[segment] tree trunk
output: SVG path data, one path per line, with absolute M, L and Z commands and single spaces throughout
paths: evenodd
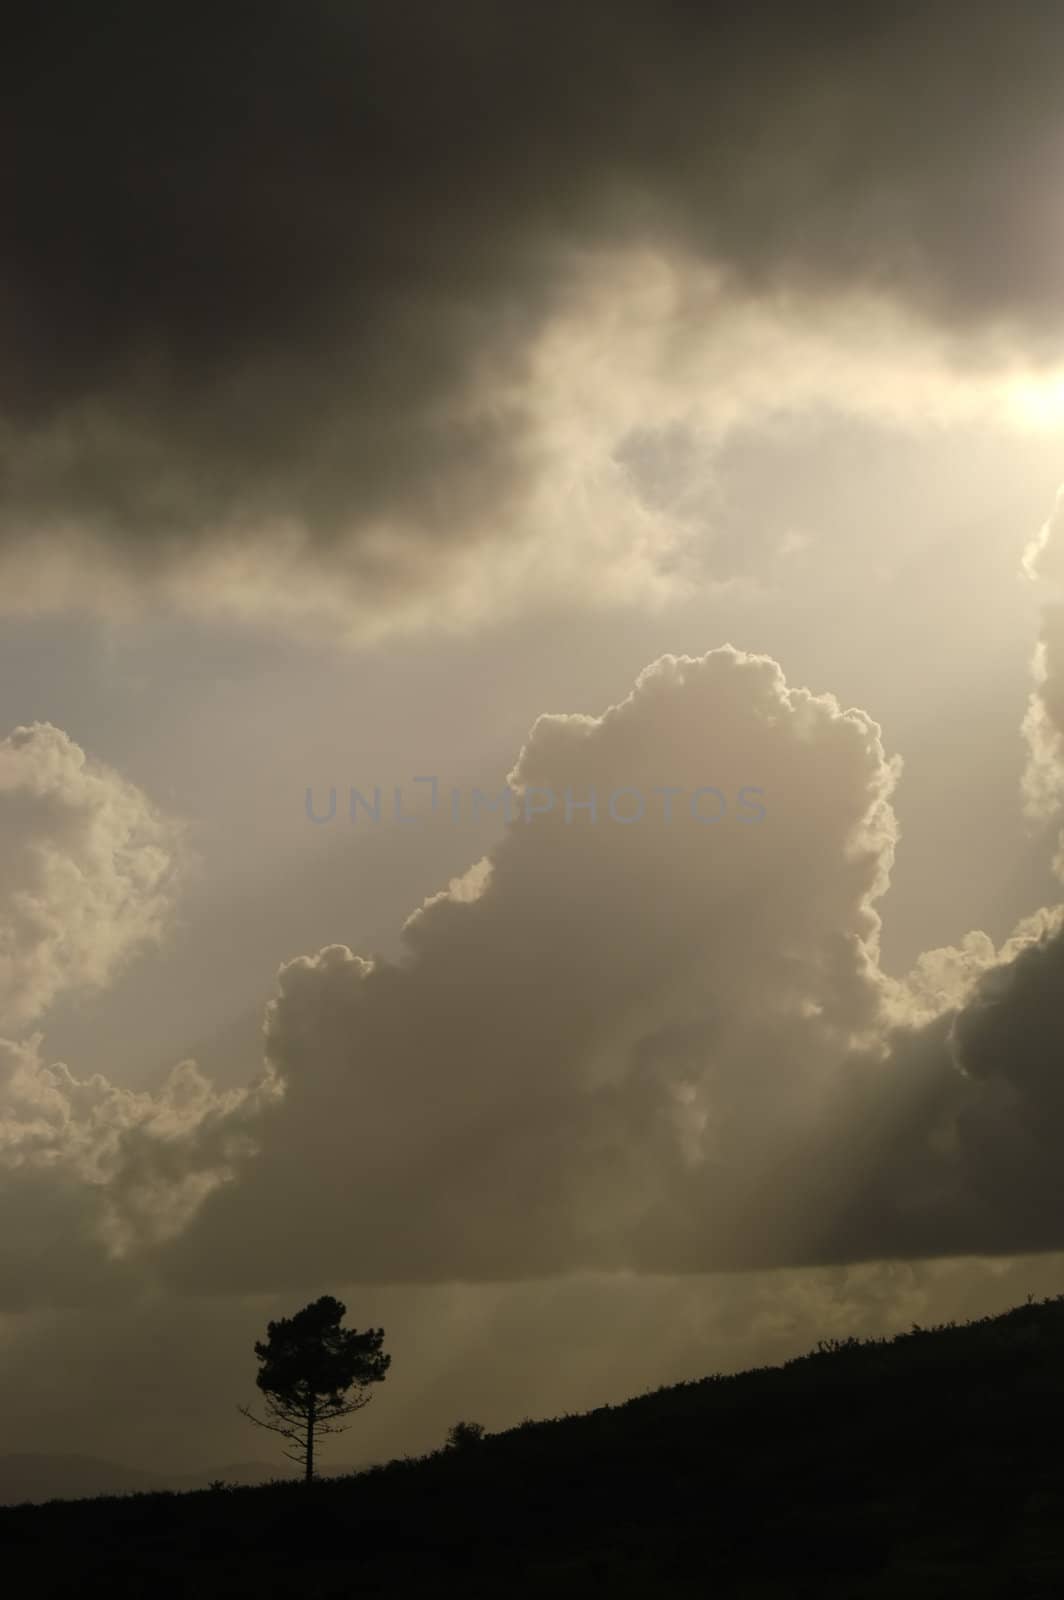
M 307 1427 L 307 1438 L 305 1472 L 305 1482 L 310 1483 L 314 1478 L 314 1434 L 316 1418 L 315 1413 L 316 1396 L 312 1393 L 309 1400 Z

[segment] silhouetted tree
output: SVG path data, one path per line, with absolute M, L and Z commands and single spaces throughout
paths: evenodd
M 237 1407 L 250 1420 L 285 1437 L 297 1447 L 283 1454 L 303 1465 L 307 1482 L 314 1478 L 315 1444 L 320 1435 L 343 1431 L 336 1421 L 364 1407 L 373 1396 L 361 1392 L 370 1384 L 384 1380 L 391 1358 L 381 1352 L 384 1330 L 349 1331 L 341 1326 L 347 1307 L 333 1297 L 323 1296 L 289 1318 L 268 1322 L 266 1341 L 255 1342 L 255 1353 L 261 1365 L 255 1382 L 266 1398 L 266 1420 L 255 1416 L 249 1407 Z
M 480 1442 L 484 1434 L 484 1426 L 475 1422 L 458 1421 L 450 1429 L 447 1436 L 447 1447 L 454 1449 L 465 1449 Z

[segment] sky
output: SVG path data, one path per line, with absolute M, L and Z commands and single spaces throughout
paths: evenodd
M 870 1336 L 987 1312 L 1064 1287 L 1064 310 L 1059 6 L 731 7 L 677 0 L 564 6 L 102 3 L 23 16 L 0 65 L 7 218 L 0 273 L 0 1450 L 95 1454 L 164 1475 L 271 1453 L 242 1417 L 266 1320 L 333 1293 L 355 1327 L 384 1326 L 392 1370 L 329 1457 L 358 1462 L 435 1447 L 460 1416 L 494 1428 L 622 1399 L 659 1384 L 786 1359 L 827 1337 Z

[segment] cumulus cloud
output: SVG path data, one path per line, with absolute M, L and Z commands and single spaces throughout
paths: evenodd
M 879 967 L 879 912 L 899 832 L 890 799 L 900 770 L 866 713 L 789 685 L 774 661 L 725 647 L 698 659 L 663 657 L 604 716 L 541 716 L 510 775 L 518 809 L 498 848 L 408 918 L 397 963 L 332 946 L 284 966 L 266 1024 L 267 1059 L 288 1093 L 263 1121 L 261 1158 L 165 1254 L 178 1281 L 211 1283 L 208 1236 L 230 1262 L 242 1240 L 241 1282 L 250 1289 L 324 1273 L 373 1281 L 522 1278 L 576 1270 L 692 1272 L 1061 1248 L 1056 1154 L 1064 1124 L 1058 1085 L 1064 921 L 1060 907 L 1029 916 L 1000 947 L 976 931 L 954 948 L 926 952 L 904 979 Z M 745 822 L 735 795 L 746 784 L 763 791 L 764 820 Z
M 150 1093 L 123 1089 L 99 1074 L 80 1080 L 62 1062 L 46 1063 L 39 1033 L 20 1043 L 0 1039 L 0 1196 L 6 1216 L 18 1216 L 18 1226 L 0 1232 L 0 1262 L 5 1306 L 41 1299 L 62 1301 L 114 1290 L 123 1283 L 123 1266 L 186 1227 L 212 1191 L 232 1178 L 254 1148 L 254 1126 L 263 1106 L 279 1092 L 268 1076 L 251 1088 L 218 1093 L 191 1060 L 175 1065 L 158 1091 Z
M 191 1060 L 178 1063 L 155 1093 L 126 1090 L 98 1073 L 81 1080 L 62 1062 L 46 1062 L 39 1032 L 21 1040 L 0 1037 L 0 1201 L 18 1224 L 0 1231 L 0 1280 L 5 1304 L 91 1297 L 124 1284 L 124 1264 L 184 1229 L 216 1186 L 230 1180 L 253 1149 L 253 1124 L 280 1087 L 268 1073 L 250 1088 L 218 1093 Z M 0 1027 L 22 1029 L 65 991 L 106 987 L 133 956 L 159 939 L 172 907 L 182 856 L 181 828 L 156 811 L 144 793 L 113 770 L 93 760 L 63 731 L 45 722 L 18 728 L 0 744 Z
M 239 1187 L 202 1213 L 213 1238 L 246 1237 L 249 1278 L 312 1267 L 382 1277 L 518 1276 L 581 1267 L 693 1268 L 772 1248 L 801 1255 L 810 1219 L 789 1205 L 765 1231 L 765 1193 L 775 1188 L 781 1161 L 798 1159 L 839 1058 L 878 1028 L 889 994 L 877 968 L 879 913 L 897 833 L 890 797 L 898 772 L 869 716 L 787 684 L 776 662 L 726 647 L 698 659 L 665 657 L 643 672 L 629 697 L 600 716 L 543 716 L 537 721 L 510 777 L 520 808 L 497 850 L 406 922 L 401 960 L 365 959 L 338 945 L 286 965 L 267 1022 L 267 1059 L 286 1084 L 286 1100 L 263 1128 L 263 1154 Z M 171 1254 L 174 1269 L 209 1272 L 192 1230 Z M 765 818 L 743 808 L 740 789 L 759 790 Z M 304 1179 L 311 1149 L 316 1182 Z
M 0 573 L 7 606 L 133 605 L 145 590 L 177 603 L 365 632 L 433 617 L 466 620 L 595 566 L 604 594 L 654 591 L 675 571 L 684 516 L 648 506 L 611 454 L 631 462 L 639 442 L 609 434 L 607 393 L 625 390 L 609 351 L 640 302 L 613 296 L 616 262 L 684 264 L 714 285 L 655 326 L 654 339 L 668 365 L 711 320 L 724 344 L 737 306 L 754 313 L 751 350 L 773 377 L 800 364 L 804 329 L 826 301 L 887 302 L 965 342 L 965 361 L 1056 356 L 1063 312 L 1053 177 L 1064 150 L 1056 73 L 1062 23 L 1055 10 L 978 8 L 803 14 L 781 3 L 748 14 L 638 0 L 513 16 L 479 0 L 430 9 L 246 6 L 134 6 L 119 0 L 89 13 L 25 18 L 5 51 L 2 139 L 20 152 L 0 300 L 6 362 L 0 380 Z M 564 367 L 607 372 L 598 434 L 546 409 L 561 334 Z M 715 347 L 697 385 L 738 391 L 734 359 Z M 653 431 L 689 423 L 683 395 L 634 424 Z M 822 388 L 849 391 L 849 372 L 813 353 Z M 590 355 L 572 332 L 573 316 L 600 336 Z M 780 321 L 792 342 L 778 360 Z
M 142 791 L 109 768 L 93 760 L 63 731 L 45 722 L 16 729 L 0 743 L 0 1030 L 17 1030 L 40 1015 L 62 991 L 72 988 L 97 988 L 108 984 L 134 954 L 159 938 L 172 905 L 181 852 L 179 825 L 159 814 Z
M 606 713 L 540 716 L 507 779 L 513 811 L 498 846 L 407 918 L 397 961 L 333 945 L 285 965 L 265 1022 L 266 1075 L 248 1090 L 220 1094 L 187 1062 L 153 1096 L 43 1064 L 38 1040 L 6 1046 L 0 1166 L 33 1224 L 14 1244 L 9 1281 L 46 1296 L 60 1262 L 65 1294 L 87 1293 L 94 1267 L 120 1278 L 131 1262 L 187 1288 L 267 1291 L 326 1277 L 380 1282 L 518 1279 L 572 1271 L 695 1272 L 1059 1248 L 1056 1151 L 1064 1117 L 1054 1073 L 1060 1047 L 1064 911 L 1048 908 L 1025 920 L 1001 947 L 977 931 L 955 947 L 928 951 L 901 980 L 880 968 L 880 909 L 899 835 L 892 799 L 900 768 L 867 713 L 789 684 L 775 661 L 726 646 L 699 658 L 663 656 Z M 67 748 L 49 729 L 44 748 Z

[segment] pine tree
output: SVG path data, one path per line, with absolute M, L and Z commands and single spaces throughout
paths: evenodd
M 320 1436 L 343 1431 L 338 1421 L 367 1405 L 372 1396 L 361 1391 L 384 1379 L 392 1358 L 382 1353 L 383 1329 L 347 1330 L 341 1326 L 347 1308 L 333 1297 L 323 1296 L 289 1318 L 268 1322 L 266 1341 L 256 1342 L 254 1349 L 261 1367 L 255 1381 L 265 1397 L 266 1419 L 255 1416 L 249 1407 L 238 1407 L 241 1413 L 260 1426 L 280 1434 L 296 1447 L 283 1453 L 303 1465 L 307 1483 L 315 1476 L 315 1445 Z

